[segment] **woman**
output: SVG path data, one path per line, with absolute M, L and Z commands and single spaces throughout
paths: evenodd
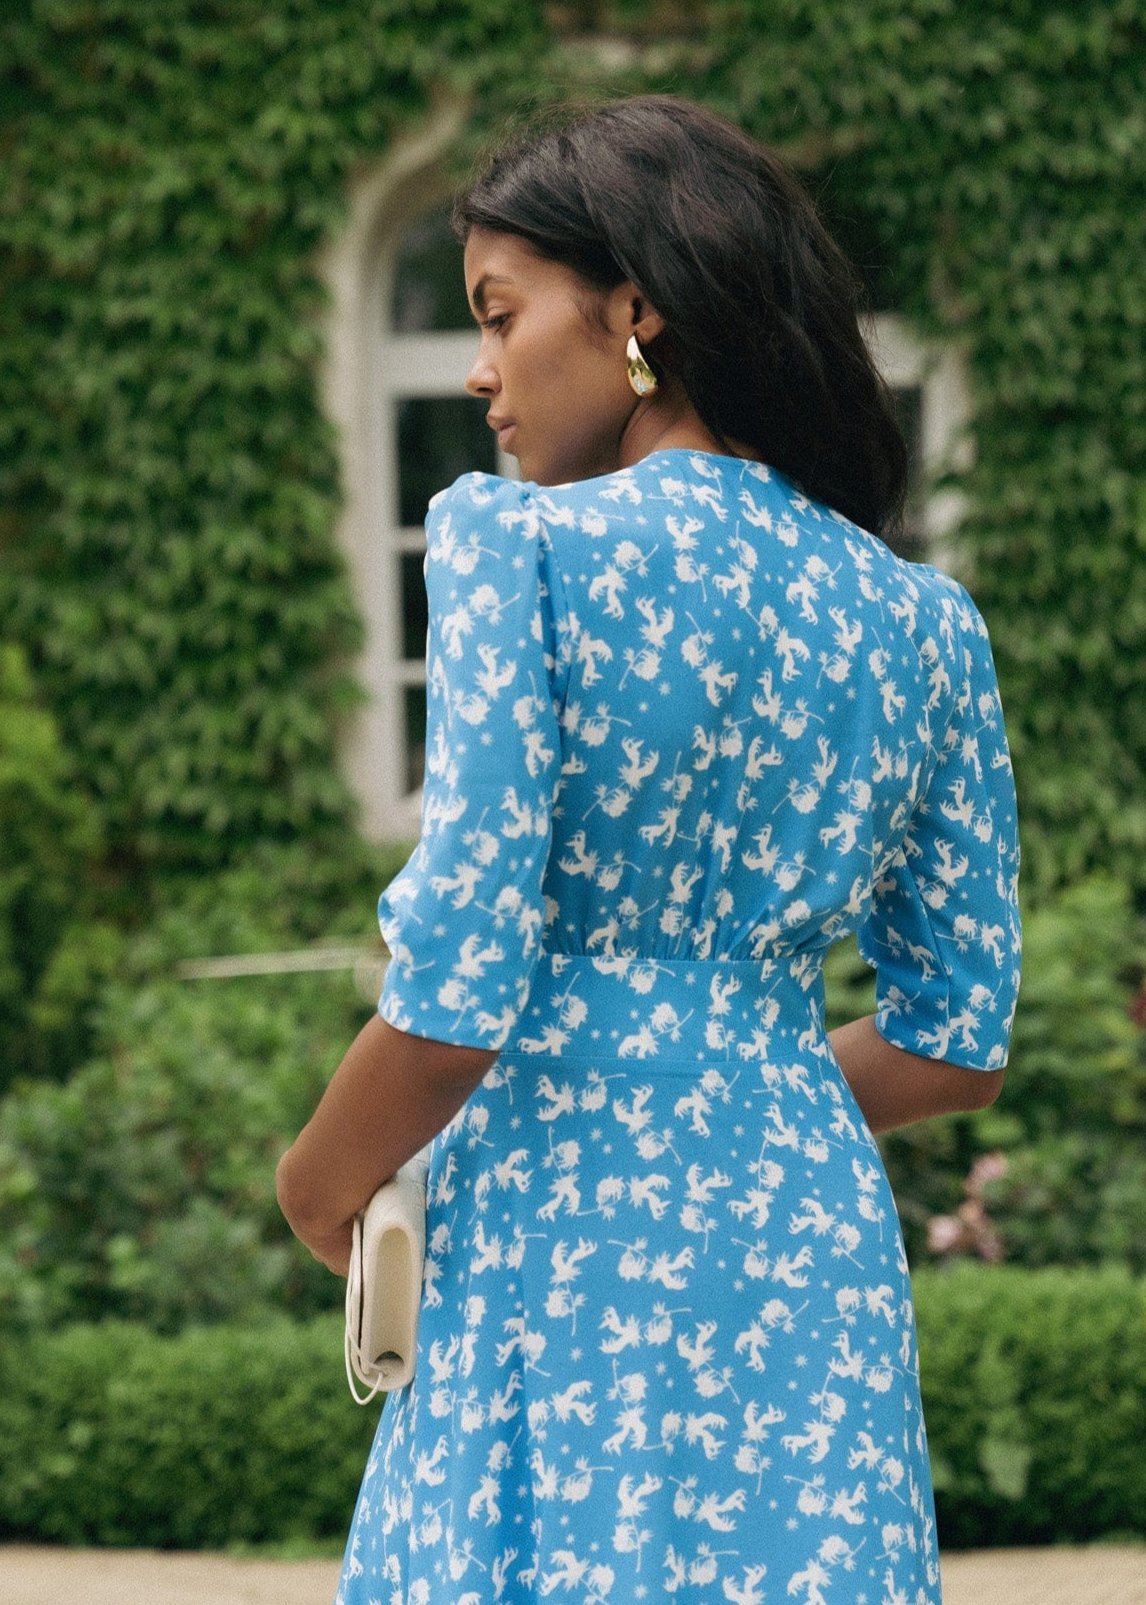
M 425 1291 L 415 1381 L 387 1402 L 348 1545 L 338 1600 L 443 1604 L 549 1598 L 933 1605 L 941 1595 L 908 1276 L 892 1199 L 872 1132 L 988 1103 L 998 1094 L 1017 987 L 1016 835 L 1013 791 L 986 630 L 964 589 L 929 567 L 901 562 L 872 533 L 891 528 L 903 497 L 904 448 L 857 328 L 851 277 L 802 190 L 770 154 L 705 109 L 666 96 L 610 103 L 502 154 L 456 207 L 480 349 L 468 380 L 524 481 L 470 473 L 432 503 L 428 524 L 430 733 L 421 842 L 379 905 L 392 959 L 380 1004 L 279 1170 L 283 1209 L 314 1254 L 345 1272 L 352 1217 L 379 1183 L 433 1136 Z M 820 966 L 828 945 L 853 931 L 877 973 L 877 1015 L 825 1034 Z

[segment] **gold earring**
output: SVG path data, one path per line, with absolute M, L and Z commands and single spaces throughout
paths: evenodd
M 634 392 L 640 397 L 650 396 L 658 389 L 657 377 L 642 354 L 635 335 L 631 335 L 628 341 L 626 351 L 628 381 Z

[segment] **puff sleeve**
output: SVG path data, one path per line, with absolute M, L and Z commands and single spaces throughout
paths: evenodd
M 427 743 L 420 840 L 408 863 L 380 896 L 379 924 L 391 955 L 378 1008 L 382 1017 L 399 1029 L 436 1040 L 493 1050 L 503 1047 L 526 1000 L 539 952 L 545 909 L 542 886 L 552 833 L 551 818 L 560 768 L 560 737 L 553 686 L 555 629 L 547 579 L 552 576 L 548 533 L 532 505 L 529 490 L 518 483 L 483 474 L 467 474 L 430 503 L 424 572 L 429 606 L 427 653 Z
M 925 792 L 913 810 L 903 842 L 891 865 L 876 880 L 870 913 L 858 932 L 860 952 L 877 971 L 877 1030 L 889 1041 L 911 1053 L 987 1071 L 1005 1066 L 1018 989 L 1021 941 L 1017 893 L 1019 853 L 1015 794 L 995 671 L 985 624 L 964 588 L 943 575 L 943 613 L 952 653 L 953 706 Z

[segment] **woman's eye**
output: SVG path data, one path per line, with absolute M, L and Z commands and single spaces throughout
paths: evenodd
M 483 320 L 481 326 L 483 329 L 496 330 L 503 326 L 507 319 L 509 314 L 497 314 Z

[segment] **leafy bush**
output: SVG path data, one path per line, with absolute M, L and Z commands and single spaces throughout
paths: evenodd
M 0 1361 L 0 1535 L 77 1543 L 198 1547 L 344 1536 L 378 1412 L 352 1405 L 342 1379 L 339 1318 L 327 1316 L 297 1326 L 278 1320 L 240 1331 L 223 1325 L 164 1338 L 120 1323 L 74 1327 L 8 1347 Z M 1146 1530 L 1146 1285 L 1119 1271 L 1061 1273 L 966 1266 L 915 1278 L 923 1388 L 937 1492 L 941 1544 L 953 1547 L 1077 1540 Z
M 1006 1081 L 998 1102 L 985 1111 L 920 1123 L 880 1138 L 910 1253 L 916 1264 L 932 1253 L 978 1253 L 1029 1266 L 1120 1261 L 1139 1273 L 1146 1268 L 1146 1032 L 1135 1016 L 1134 1001 L 1146 958 L 1146 935 L 1126 889 L 1106 877 L 1091 877 L 1027 913 L 1024 924 L 1024 973 Z M 832 952 L 826 967 L 829 1026 L 872 1009 L 871 975 L 852 944 Z
M 111 1315 L 145 1319 L 162 1329 L 283 1309 L 301 1315 L 330 1305 L 336 1295 L 332 1280 L 292 1239 L 274 1201 L 273 1172 L 278 1155 L 309 1116 L 322 1088 L 371 1007 L 344 972 L 252 976 L 223 980 L 184 980 L 179 963 L 213 954 L 274 953 L 322 935 L 383 954 L 368 911 L 396 860 L 348 843 L 340 857 L 297 848 L 261 851 L 230 875 L 188 882 L 157 922 L 126 944 L 120 972 L 104 989 L 96 1021 L 97 1052 L 64 1086 L 25 1084 L 0 1103 L 0 1327 L 17 1328 Z
M 16 1330 L 111 1315 L 149 1321 L 161 1330 L 285 1310 L 298 1317 L 330 1307 L 336 1286 L 289 1236 L 273 1198 L 274 1161 L 306 1118 L 369 1006 L 344 972 L 183 980 L 178 965 L 205 955 L 274 952 L 326 937 L 381 951 L 368 909 L 405 850 L 378 855 L 347 839 L 340 849 L 262 848 L 225 876 L 188 878 L 153 923 L 126 943 L 117 977 L 106 985 L 96 1016 L 97 1053 L 64 1085 L 24 1085 L 0 1102 L 0 1329 Z M 1122 1262 L 1141 1270 L 1146 1260 L 1139 1222 L 1146 1217 L 1146 1081 L 1143 1034 L 1127 1014 L 1137 929 L 1124 894 L 1100 881 L 1067 894 L 1028 920 L 1028 979 L 1019 1012 L 1012 1068 L 1000 1102 L 984 1113 L 923 1123 L 882 1139 L 912 1259 L 922 1264 L 932 1251 L 976 1253 L 993 1243 L 1015 1264 Z M 870 1009 L 870 972 L 851 948 L 829 957 L 829 1022 Z M 987 1154 L 1004 1156 L 972 1205 L 983 1230 L 971 1232 L 963 1191 Z M 956 1222 L 964 1237 L 933 1242 L 936 1225 Z
M 1134 1009 L 1135 992 L 1142 980 L 1146 940 L 1126 890 L 1110 880 L 1099 877 L 1073 886 L 1027 919 L 1025 976 L 1016 1023 L 1013 1060 L 1003 1097 L 976 1122 L 976 1137 L 982 1151 L 996 1150 L 1006 1160 L 997 1178 L 983 1187 L 983 1202 L 997 1229 L 1005 1257 L 1030 1266 L 1120 1260 L 1141 1273 L 1146 1267 L 1146 1036 Z

